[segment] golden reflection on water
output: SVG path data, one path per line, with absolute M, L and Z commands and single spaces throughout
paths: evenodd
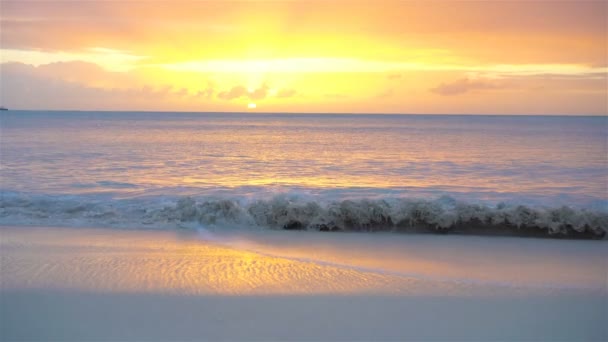
M 218 246 L 188 238 L 180 239 L 169 233 L 164 233 L 61 229 L 52 229 L 52 233 L 39 229 L 29 229 L 24 232 L 16 230 L 3 230 L 2 249 L 2 268 L 3 276 L 0 283 L 4 289 L 35 288 L 66 289 L 119 292 L 160 292 L 194 294 L 299 294 L 404 291 L 407 281 L 342 268 L 261 255 L 251 252 Z
M 558 171 L 577 165 L 603 167 L 605 149 L 596 145 L 573 148 L 560 140 L 539 142 L 537 135 L 522 135 L 515 138 L 498 136 L 489 138 L 490 132 L 470 130 L 431 134 L 432 127 L 415 127 L 399 122 L 376 128 L 365 121 L 359 126 L 345 121 L 338 126 L 301 128 L 288 121 L 275 123 L 270 121 L 265 125 L 238 125 L 230 122 L 226 127 L 219 125 L 210 131 L 198 132 L 183 128 L 171 131 L 170 138 L 161 132 L 157 135 L 140 135 L 138 141 L 131 137 L 123 143 L 128 145 L 145 142 L 151 146 L 174 146 L 146 150 L 142 156 L 146 159 L 163 161 L 151 169 L 145 163 L 125 174 L 126 182 L 166 187 L 183 186 L 219 187 L 276 186 L 324 189 L 347 188 L 444 188 L 449 190 L 474 191 L 485 189 L 496 192 L 519 193 L 527 191 L 541 192 L 564 186 L 588 188 L 588 179 L 569 177 L 566 181 Z M 539 161 L 543 161 L 542 166 L 550 166 L 552 174 L 546 173 L 539 178 Z
M 229 235 L 210 235 L 203 240 L 193 232 L 126 231 L 77 228 L 14 228 L 0 227 L 0 263 L 1 267 L 0 288 L 5 289 L 25 289 L 30 288 L 111 292 L 153 292 L 210 295 L 216 294 L 231 295 L 356 294 L 470 295 L 541 292 L 547 293 L 560 288 L 605 289 L 605 261 L 608 254 L 594 241 L 536 241 L 532 239 L 486 238 L 480 240 L 468 236 L 464 241 L 458 237 L 414 236 L 371 234 L 336 234 L 280 232 Z
M 377 116 L 317 116 L 227 115 L 129 114 L 121 113 L 114 116 L 107 114 L 83 117 L 69 116 L 57 122 L 34 117 L 24 123 L 41 126 L 34 137 L 28 129 L 7 129 L 3 136 L 9 148 L 3 156 L 6 184 L 13 184 L 18 190 L 51 193 L 94 193 L 108 191 L 137 195 L 156 191 L 164 195 L 182 191 L 203 195 L 221 188 L 237 189 L 241 187 L 313 189 L 374 188 L 378 191 L 407 188 L 415 198 L 416 190 L 447 193 L 474 193 L 473 197 L 499 193 L 562 194 L 592 196 L 605 199 L 605 189 L 596 185 L 605 183 L 606 158 L 605 123 L 602 119 L 540 118 Z M 72 134 L 61 134 L 67 128 Z

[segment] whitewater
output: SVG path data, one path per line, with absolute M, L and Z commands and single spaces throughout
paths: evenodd
M 458 233 L 595 238 L 604 238 L 608 226 L 607 117 L 372 115 L 98 112 L 11 111 L 0 114 L 0 195 L 0 223 L 14 225 L 39 225 L 137 228 L 141 226 L 166 229 L 214 225 L 280 229 L 299 229 L 331 231 L 453 232 Z

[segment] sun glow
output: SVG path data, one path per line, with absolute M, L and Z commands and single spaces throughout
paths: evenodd
M 265 111 L 416 113 L 467 113 L 526 114 L 561 113 L 605 115 L 606 35 L 605 5 L 601 2 L 524 2 L 518 3 L 466 2 L 453 9 L 446 1 L 421 2 L 397 1 L 380 7 L 364 2 L 355 3 L 290 1 L 233 3 L 229 2 L 177 0 L 171 3 L 140 1 L 112 2 L 89 0 L 86 5 L 74 7 L 60 1 L 43 6 L 28 6 L 26 2 L 10 2 L 2 11 L 3 44 L 0 53 L 0 77 L 3 81 L 2 104 L 14 108 L 62 109 L 195 110 L 240 111 L 249 103 L 263 105 Z M 123 28 L 131 24 L 136 28 L 124 35 Z M 31 93 L 46 94 L 50 92 L 55 95 L 31 97 Z M 131 13 L 145 13 L 135 20 Z
M 254 103 L 249 103 L 247 107 L 249 108 L 247 109 L 256 109 L 257 107 L 258 106 Z

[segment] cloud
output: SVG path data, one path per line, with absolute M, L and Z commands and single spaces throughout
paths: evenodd
M 341 33 L 352 34 L 367 32 L 374 37 L 387 37 L 401 42 L 407 34 L 427 37 L 431 34 L 476 32 L 525 34 L 546 33 L 589 35 L 603 39 L 605 35 L 605 5 L 602 1 L 516 2 L 461 2 L 456 7 L 445 1 L 424 2 L 398 1 L 388 3 L 384 6 L 377 6 L 367 2 L 358 2 L 345 6 L 341 1 L 317 3 L 313 7 L 307 1 L 290 1 L 279 6 L 271 2 L 244 2 L 175 0 L 170 2 L 160 1 L 112 1 L 98 0 L 82 1 L 76 6 L 70 1 L 19 1 L 2 1 L 2 39 L 4 47 L 64 49 L 68 47 L 87 47 L 92 38 L 98 41 L 128 46 L 132 43 L 149 43 L 157 38 L 164 42 L 181 43 L 183 34 L 193 37 L 220 35 L 224 38 L 233 32 L 250 31 L 253 36 L 266 30 L 295 33 L 288 28 L 296 26 L 295 32 L 314 33 L 322 32 L 329 36 L 338 28 Z M 273 17 L 262 25 L 249 25 L 241 18 L 252 15 L 261 20 Z M 331 37 L 337 44 L 339 37 Z M 564 39 L 573 39 L 567 35 Z M 135 19 L 133 13 L 139 14 Z
M 398 73 L 392 73 L 387 76 L 387 79 L 392 80 L 397 80 L 402 78 L 402 75 Z
M 231 100 L 240 98 L 245 97 L 254 100 L 259 100 L 264 99 L 267 95 L 269 87 L 264 83 L 262 86 L 256 89 L 249 91 L 245 86 L 241 85 L 234 86 L 230 90 L 226 91 L 220 92 L 217 97 L 223 100 Z
M 249 92 L 249 98 L 253 100 L 259 100 L 264 99 L 267 95 L 269 87 L 265 84 L 264 84 L 259 88 L 252 90 L 254 91 Z
M 185 97 L 189 95 L 188 89 L 184 88 L 182 88 L 176 92 L 175 93 L 176 96 L 181 97 Z
M 206 99 L 210 99 L 212 98 L 215 91 L 214 86 L 211 82 L 208 82 L 206 89 L 200 90 L 195 94 L 195 97 L 205 98 Z
M 127 73 L 118 73 L 106 71 L 93 64 L 83 62 L 53 63 L 36 67 L 28 64 L 11 62 L 0 64 L 0 101 L 4 106 L 17 109 L 73 109 L 148 110 L 162 110 L 169 109 L 177 103 L 191 103 L 188 99 L 194 98 L 186 88 L 167 85 L 148 85 Z M 204 91 L 212 91 L 211 87 Z
M 282 89 L 278 91 L 276 95 L 277 98 L 287 98 L 295 96 L 297 92 L 296 91 L 295 89 Z
M 242 97 L 247 95 L 247 88 L 241 85 L 232 88 L 228 91 L 223 91 L 218 94 L 218 98 L 225 100 L 231 100 Z
M 107 70 L 124 72 L 131 70 L 144 63 L 147 57 L 142 56 L 136 56 L 124 51 L 104 48 L 89 48 L 77 51 L 68 52 L 62 51 L 24 50 L 2 48 L 2 59 L 7 62 L 12 61 L 27 61 L 27 63 L 37 66 L 58 62 L 87 62 L 101 67 Z
M 271 89 L 268 84 L 264 83 L 259 88 L 248 90 L 245 86 L 241 85 L 234 86 L 230 90 L 221 92 L 216 96 L 223 100 L 232 100 L 237 99 L 242 97 L 247 98 L 253 100 L 260 100 L 264 99 L 268 97 Z M 287 89 L 279 89 L 274 96 L 278 98 L 284 98 L 293 97 L 296 93 L 296 89 L 285 88 Z
M 131 109 L 139 110 L 153 109 L 157 110 L 177 108 L 199 109 L 203 102 L 206 108 L 230 109 L 233 104 L 228 101 L 240 98 L 244 98 L 256 101 L 265 99 L 269 97 L 286 98 L 294 96 L 297 92 L 291 88 L 279 89 L 272 89 L 266 82 L 252 90 L 241 84 L 220 92 L 213 80 L 203 80 L 201 85 L 193 87 L 187 83 L 171 82 L 176 76 L 165 72 L 158 74 L 165 80 L 160 82 L 150 78 L 147 73 L 148 69 L 144 70 L 137 69 L 124 72 L 108 71 L 96 64 L 82 61 L 73 61 L 69 62 L 57 62 L 36 66 L 19 62 L 0 63 L 0 103 L 5 106 L 18 109 Z
M 388 89 L 378 94 L 374 97 L 378 99 L 383 99 L 392 97 L 394 94 L 395 90 L 391 88 L 392 89 Z
M 4 105 L 11 108 L 40 109 L 81 109 L 86 108 L 93 109 L 103 107 L 107 108 L 120 107 L 120 103 L 136 103 L 140 104 L 138 100 L 150 101 L 154 102 L 167 96 L 167 89 L 156 90 L 144 87 L 137 89 L 106 89 L 66 80 L 50 75 L 44 71 L 32 66 L 20 63 L 4 63 L 0 69 L 2 84 L 2 91 L 1 100 Z
M 559 74 L 551 73 L 526 75 L 508 74 L 498 75 L 494 74 L 490 74 L 489 76 L 506 79 L 510 79 L 525 78 L 531 80 L 537 79 L 538 80 L 605 80 L 608 76 L 608 68 L 603 68 L 607 70 L 603 72 L 592 72 L 577 74 Z
M 446 83 L 442 83 L 436 87 L 429 90 L 432 92 L 444 96 L 451 96 L 463 94 L 475 90 L 481 90 L 498 89 L 503 87 L 483 80 L 474 80 L 467 78 L 463 78 L 455 81 Z
M 54 79 L 58 79 L 69 82 L 101 86 L 108 88 L 123 88 L 132 86 L 138 84 L 135 76 L 129 73 L 108 71 L 96 64 L 82 61 L 70 61 L 66 62 L 55 62 L 36 66 L 18 62 L 11 62 L 3 63 L 2 66 L 7 68 L 8 72 L 13 74 L 17 72 L 24 74 L 30 74 L 34 73 L 39 77 Z

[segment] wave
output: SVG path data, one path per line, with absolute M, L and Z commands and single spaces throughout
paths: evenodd
M 424 232 L 467 234 L 579 238 L 605 238 L 608 230 L 608 212 L 573 208 L 565 206 L 549 208 L 503 203 L 492 205 L 475 204 L 461 201 L 445 196 L 433 200 L 404 198 L 328 200 L 282 195 L 266 198 L 222 198 L 168 197 L 127 199 L 90 198 L 71 195 L 57 196 L 14 193 L 3 193 L 0 202 L 0 223 L 18 225 L 24 224 L 108 226 L 132 228 L 142 227 L 174 228 L 200 225 L 209 226 L 252 226 L 287 230 Z

